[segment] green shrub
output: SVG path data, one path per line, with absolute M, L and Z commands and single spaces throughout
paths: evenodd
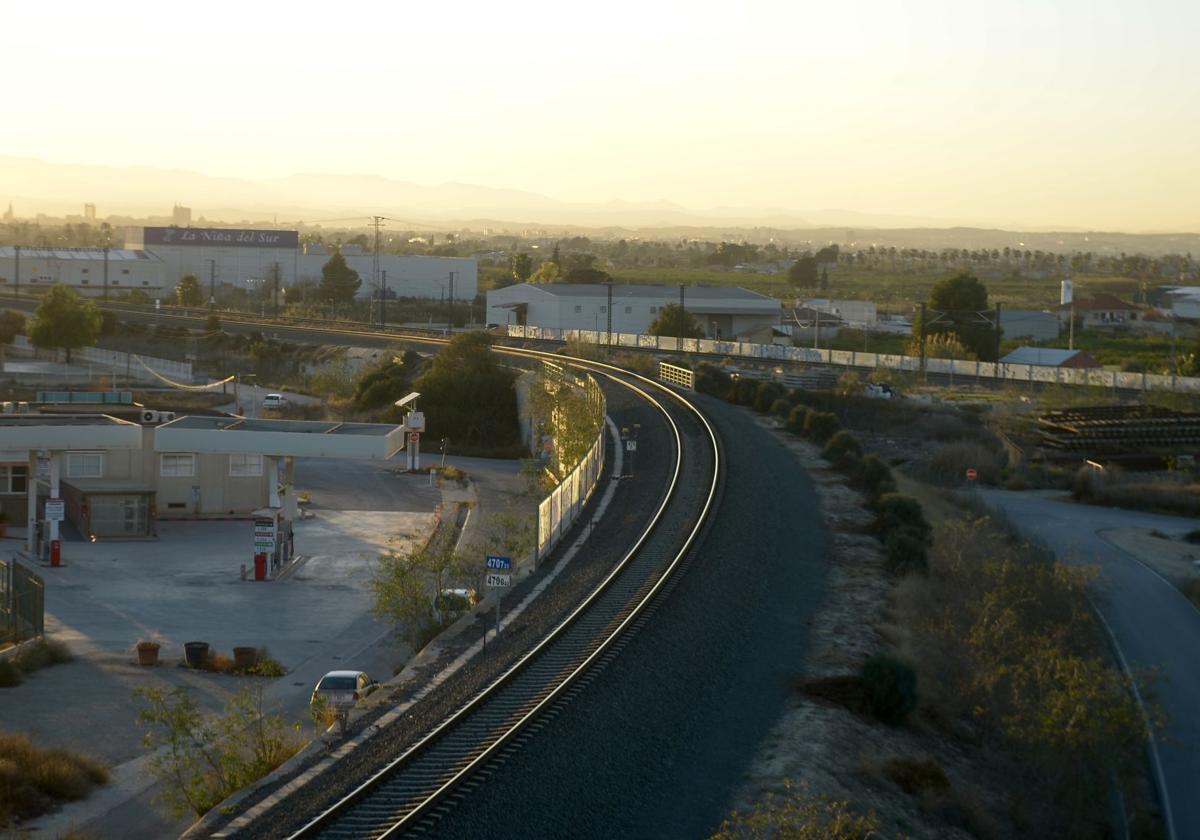
M 815 443 L 823 445 L 840 429 L 840 425 L 835 415 L 829 412 L 810 411 L 806 418 L 804 428 L 804 436 Z
M 26 674 L 39 669 L 53 665 L 66 663 L 72 661 L 73 657 L 66 645 L 56 640 L 48 640 L 43 638 L 22 647 L 20 651 L 11 660 L 14 666 Z
M 916 674 L 912 668 L 892 656 L 881 654 L 869 658 L 861 668 L 859 674 L 866 691 L 868 704 L 872 714 L 882 722 L 892 725 L 901 724 L 916 706 L 917 700 Z
M 735 404 L 748 407 L 753 406 L 758 391 L 759 381 L 754 379 L 741 377 L 734 382 L 732 389 L 732 397 L 731 401 Z
M 861 459 L 857 471 L 853 477 L 853 484 L 865 491 L 869 498 L 873 501 L 885 494 L 895 492 L 896 486 L 890 468 L 880 457 L 874 454 L 868 454 Z
M 16 667 L 10 659 L 0 660 L 0 688 L 13 687 L 20 685 L 23 681 L 23 677 L 20 669 Z
M 923 575 L 928 572 L 928 552 L 926 544 L 919 534 L 908 528 L 902 528 L 888 535 L 885 544 L 885 566 L 889 573 L 899 576 L 903 576 L 914 573 Z
M 753 404 L 754 410 L 759 413 L 767 413 L 775 401 L 780 398 L 786 393 L 786 389 L 778 383 L 773 381 L 762 381 L 758 385 Z
M 918 759 L 901 757 L 889 760 L 883 766 L 884 775 L 910 795 L 919 796 L 927 792 L 937 794 L 949 790 L 950 783 L 941 764 L 934 758 L 922 758 Z
M 922 507 L 916 499 L 897 493 L 886 493 L 879 498 L 877 506 L 878 517 L 877 522 L 878 530 L 886 537 L 902 529 L 907 529 L 927 544 L 930 542 L 931 528 L 924 516 Z
M 774 416 L 782 420 L 786 418 L 792 407 L 791 403 L 785 398 L 779 398 L 773 402 L 770 409 L 770 413 Z
M 809 410 L 809 409 L 802 405 L 797 405 L 789 410 L 785 426 L 785 429 L 789 432 L 796 435 L 802 435 Z
M 708 363 L 702 363 L 696 366 L 694 373 L 694 388 L 697 392 L 724 399 L 728 396 L 731 386 L 731 379 L 728 373 L 719 367 Z
M 844 470 L 850 466 L 858 464 L 863 452 L 862 446 L 858 439 L 850 432 L 846 430 L 840 430 L 833 435 L 822 452 L 822 456 L 840 469 Z

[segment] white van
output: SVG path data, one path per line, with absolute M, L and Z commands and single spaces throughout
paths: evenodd
M 287 404 L 287 400 L 283 395 L 276 393 L 268 393 L 263 400 L 262 407 L 265 409 L 278 409 L 283 407 Z

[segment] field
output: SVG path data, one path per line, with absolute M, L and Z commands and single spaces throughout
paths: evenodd
M 739 286 L 784 300 L 816 296 L 849 299 L 875 300 L 881 311 L 911 313 L 914 303 L 926 299 L 931 286 L 955 272 L 889 272 L 860 267 L 840 266 L 829 274 L 828 290 L 797 289 L 788 282 L 786 274 L 761 274 L 714 267 L 680 268 L 615 268 L 610 270 L 616 282 Z M 1056 306 L 1059 301 L 1060 286 L 1058 279 L 1002 278 L 982 277 L 989 292 L 989 303 L 1007 306 L 1038 309 Z M 1138 292 L 1139 282 L 1131 278 L 1080 275 L 1074 278 L 1077 298 L 1104 291 L 1132 301 Z

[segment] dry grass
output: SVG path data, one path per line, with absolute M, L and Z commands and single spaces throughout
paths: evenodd
M 1073 494 L 1076 499 L 1094 504 L 1194 517 L 1200 517 L 1200 484 L 1171 479 L 1163 479 L 1152 481 L 1129 477 L 1116 470 L 1097 471 L 1084 467 L 1076 475 L 1073 487 Z
M 83 799 L 97 786 L 106 783 L 109 778 L 107 767 L 94 759 L 66 749 L 37 747 L 26 735 L 0 732 L 0 827 L 14 820 L 26 820 L 50 812 L 62 802 Z
M 1200 579 L 1193 579 L 1184 583 L 1181 587 L 1183 594 L 1198 608 L 1200 608 Z

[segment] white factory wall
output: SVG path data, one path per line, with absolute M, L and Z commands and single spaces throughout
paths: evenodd
M 83 296 L 93 297 L 102 295 L 104 290 L 105 262 L 101 255 L 95 258 L 74 256 L 67 258 L 38 255 L 35 249 L 23 250 L 19 261 L 20 285 L 25 288 L 44 288 L 57 283 L 67 285 Z M 152 257 L 144 259 L 108 259 L 108 278 L 109 296 L 115 296 L 138 289 L 152 297 L 160 297 L 164 292 L 164 263 Z M 16 285 L 15 262 L 10 256 L 0 260 L 0 287 L 10 288 Z
M 196 276 L 206 294 L 215 268 L 215 283 L 218 288 L 224 283 L 244 287 L 252 281 L 261 281 L 271 277 L 274 263 L 279 263 L 281 285 L 292 286 L 296 275 L 298 252 L 290 248 L 277 248 L 159 244 L 147 248 L 164 262 L 166 292 L 170 295 L 181 277 L 191 273 Z
M 477 263 L 474 259 L 387 254 L 380 254 L 380 272 L 386 272 L 386 288 L 398 298 L 423 298 L 439 300 L 449 296 L 449 273 L 454 272 L 454 299 L 460 301 L 472 301 L 478 293 Z M 347 265 L 358 273 L 362 282 L 357 296 L 364 298 L 370 296 L 373 279 L 373 257 L 370 253 L 344 255 Z M 322 268 L 330 258 L 330 253 L 298 255 L 299 279 L 303 281 L 320 282 Z

